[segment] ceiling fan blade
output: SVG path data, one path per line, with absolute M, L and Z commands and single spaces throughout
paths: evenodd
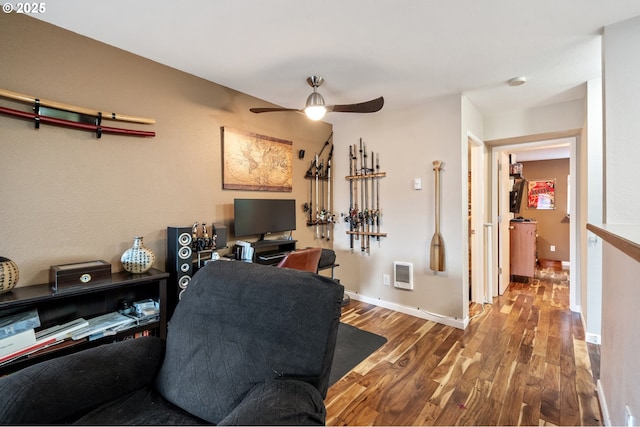
M 363 113 L 371 113 L 379 111 L 383 107 L 384 103 L 384 97 L 380 97 L 375 99 L 361 103 L 340 105 L 326 106 L 328 112 L 340 112 Z
M 281 108 L 250 108 L 250 111 L 254 113 L 276 112 L 287 111 L 301 111 L 297 109 Z

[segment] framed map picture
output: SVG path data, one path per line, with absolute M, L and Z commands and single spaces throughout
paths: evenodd
M 292 142 L 272 137 L 257 134 L 227 127 L 222 127 L 223 162 L 223 189 L 286 192 L 292 192 Z
M 528 181 L 528 203 L 526 207 L 536 209 L 555 209 L 555 179 L 550 179 L 546 180 L 532 180 Z

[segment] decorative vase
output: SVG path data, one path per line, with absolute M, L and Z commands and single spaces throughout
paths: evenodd
M 18 282 L 19 278 L 19 270 L 17 264 L 13 261 L 9 259 L 4 257 L 0 257 L 0 294 L 5 293 L 11 291 L 15 287 Z
M 121 261 L 125 270 L 131 273 L 137 274 L 146 272 L 151 269 L 156 259 L 155 253 L 150 249 L 146 248 L 143 244 L 143 237 L 139 236 L 136 236 L 132 247 L 122 254 Z

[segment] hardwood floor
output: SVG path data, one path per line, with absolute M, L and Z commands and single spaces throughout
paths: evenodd
M 470 315 L 475 317 L 465 331 L 353 300 L 344 308 L 341 321 L 386 337 L 388 342 L 330 388 L 326 399 L 327 411 L 327 425 L 603 425 L 588 351 L 579 314 L 569 311 L 569 285 L 566 274 L 546 268 L 538 271 L 531 283 L 512 282 L 505 294 L 484 307 L 472 305 Z

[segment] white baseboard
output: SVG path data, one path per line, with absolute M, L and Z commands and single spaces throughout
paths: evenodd
M 585 333 L 585 341 L 592 344 L 601 345 L 601 334 Z
M 597 385 L 597 393 L 603 417 L 604 418 L 603 423 L 606 426 L 610 426 L 612 425 L 607 405 L 603 388 L 601 381 L 598 378 Z
M 586 331 L 587 328 L 585 320 L 582 312 L 580 310 L 580 318 L 582 326 L 585 331 L 585 342 L 597 345 L 601 345 L 601 335 L 599 334 L 591 333 Z
M 345 291 L 352 299 L 360 301 L 385 308 L 406 314 L 443 324 L 465 330 L 470 320 L 467 318 L 463 320 L 447 316 L 442 316 L 412 307 L 407 306 L 375 298 L 368 297 L 355 293 L 349 291 Z

